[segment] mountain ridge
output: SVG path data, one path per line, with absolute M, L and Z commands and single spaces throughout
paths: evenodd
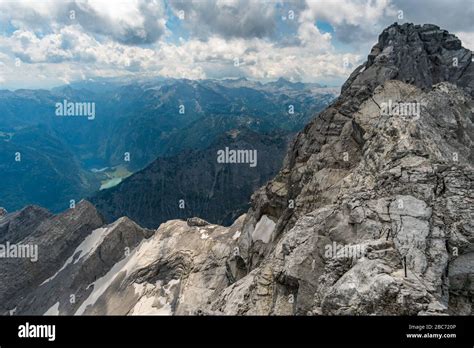
M 98 280 L 83 280 L 83 272 L 69 272 L 95 260 L 101 250 L 117 254 L 101 237 L 117 225 L 89 229 L 98 243 L 86 243 L 88 248 L 78 247 L 68 256 L 77 263 L 65 265 L 51 282 L 31 289 L 26 298 L 16 297 L 6 284 L 0 288 L 0 300 L 3 292 L 5 314 L 16 305 L 18 313 L 77 314 L 309 315 L 472 315 L 474 254 L 474 152 L 473 75 L 472 53 L 462 47 L 455 37 L 433 25 L 395 24 L 383 31 L 365 64 L 357 68 L 344 85 L 340 97 L 316 117 L 297 135 L 288 152 L 283 167 L 275 178 L 254 193 L 249 211 L 228 227 L 211 224 L 201 219 L 173 220 L 163 223 L 154 233 L 143 232 L 130 245 L 134 246 L 116 263 L 106 263 L 97 270 Z M 384 112 L 381 105 L 395 103 L 408 113 Z M 61 278 L 74 285 L 63 291 L 59 290 Z M 71 292 L 79 294 L 73 304 L 67 299 Z M 46 280 L 54 270 L 36 276 Z M 40 296 L 52 290 L 57 293 L 53 296 Z M 94 211 L 91 203 L 82 203 Z M 16 279 L 15 288 L 23 281 Z M 87 268 L 93 274 L 95 268 Z

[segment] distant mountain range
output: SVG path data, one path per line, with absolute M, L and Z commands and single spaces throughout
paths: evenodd
M 307 121 L 337 96 L 337 90 L 314 84 L 293 83 L 284 79 L 264 84 L 244 79 L 218 81 L 214 80 L 158 79 L 130 79 L 123 78 L 78 82 L 51 90 L 0 90 L 0 108 L 1 112 L 0 129 L 0 173 L 2 177 L 0 184 L 0 205 L 11 211 L 19 209 L 28 204 L 37 204 L 56 212 L 69 208 L 72 199 L 76 201 L 91 195 L 102 187 L 111 187 L 132 173 L 142 169 L 159 157 L 175 156 L 185 150 L 198 150 L 206 148 L 225 132 L 244 127 L 259 134 L 266 134 L 274 131 L 289 134 L 300 130 Z M 83 116 L 56 116 L 56 103 L 94 103 L 94 119 Z

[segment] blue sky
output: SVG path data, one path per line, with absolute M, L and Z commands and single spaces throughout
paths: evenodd
M 157 76 L 192 79 L 245 77 L 265 81 L 284 77 L 293 81 L 316 82 L 339 86 L 357 65 L 363 62 L 383 28 L 395 22 L 433 23 L 457 35 L 467 48 L 474 48 L 474 29 L 472 23 L 474 12 L 472 0 L 422 0 L 418 1 L 400 0 L 295 0 L 289 1 L 267 0 L 148 0 L 78 0 L 74 1 L 54 0 L 28 0 L 10 1 L 0 0 L 0 88 L 48 88 L 78 80 L 131 75 L 142 76 Z

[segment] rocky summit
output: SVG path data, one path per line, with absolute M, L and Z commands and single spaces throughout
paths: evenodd
M 356 69 L 343 86 L 339 98 L 311 121 L 292 143 L 279 174 L 252 195 L 251 209 L 228 227 L 212 224 L 198 217 L 166 221 L 157 230 L 144 229 L 125 216 L 108 225 L 95 208 L 85 201 L 58 216 L 36 207 L 28 207 L 17 213 L 6 213 L 0 221 L 0 237 L 6 234 L 20 244 L 39 245 L 39 261 L 0 258 L 0 311 L 4 314 L 75 314 L 298 315 L 472 315 L 474 290 L 474 113 L 474 94 L 472 52 L 464 48 L 456 37 L 434 25 L 393 24 L 383 31 L 364 64 Z

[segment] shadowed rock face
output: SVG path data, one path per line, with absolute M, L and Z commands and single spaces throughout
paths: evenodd
M 7 232 L 7 236 L 13 236 L 12 240 L 6 239 L 11 244 L 19 244 L 37 248 L 37 261 L 32 263 L 32 258 L 20 258 L 4 257 L 0 258 L 0 277 L 2 281 L 0 285 L 0 311 L 11 310 L 16 307 L 20 298 L 33 291 L 45 279 L 53 274 L 58 266 L 64 263 L 71 252 L 93 230 L 103 225 L 105 221 L 89 202 L 81 201 L 75 207 L 55 216 L 51 216 L 47 211 L 33 207 L 27 208 L 11 218 L 9 226 L 11 230 Z M 40 222 L 27 221 L 24 217 L 34 210 L 39 217 Z M 25 219 L 25 225 L 19 224 L 17 219 Z M 13 230 L 18 225 L 18 234 Z M 10 219 L 7 214 L 6 220 Z M 26 229 L 30 226 L 32 230 Z
M 51 240 L 58 247 L 41 264 L 40 271 L 28 272 L 30 264 L 9 260 L 1 270 L 9 279 L 0 285 L 0 301 L 4 311 L 16 308 L 19 314 L 140 314 L 319 315 L 395 315 L 454 314 L 472 315 L 474 242 L 474 127 L 471 53 L 463 48 L 455 37 L 432 25 L 416 26 L 395 24 L 384 30 L 366 62 L 354 72 L 343 87 L 341 96 L 297 136 L 278 175 L 253 195 L 252 208 L 229 227 L 223 227 L 187 215 L 188 221 L 172 220 L 164 223 L 153 233 L 124 218 L 105 226 L 90 204 L 83 202 L 82 209 L 47 218 L 31 234 L 21 233 L 43 245 Z M 12 275 L 14 265 L 23 273 L 17 281 Z M 83 218 L 95 221 L 83 228 Z M 26 286 L 21 296 L 15 294 L 21 286 Z M 458 58 L 456 67 L 452 65 L 453 58 Z M 70 243 L 59 243 L 65 237 Z
M 8 241 L 11 243 L 17 243 L 27 236 L 38 227 L 41 222 L 53 215 L 44 208 L 33 206 L 28 206 L 20 211 L 9 214 L 4 210 L 3 216 L 0 212 L 0 243 L 4 243 Z M 1 211 L 4 208 L 0 208 Z
M 394 24 L 383 31 L 379 38 L 378 42 L 372 49 L 365 64 L 357 68 L 342 87 L 342 93 L 361 88 L 372 91 L 376 86 L 381 85 L 384 81 L 394 79 L 417 86 L 422 89 L 430 89 L 435 84 L 442 82 L 450 82 L 469 89 L 469 93 L 473 92 L 474 83 L 473 79 L 474 69 L 471 62 L 472 54 L 470 50 L 463 48 L 460 39 L 435 25 L 427 24 L 420 26 L 407 23 L 402 25 Z

